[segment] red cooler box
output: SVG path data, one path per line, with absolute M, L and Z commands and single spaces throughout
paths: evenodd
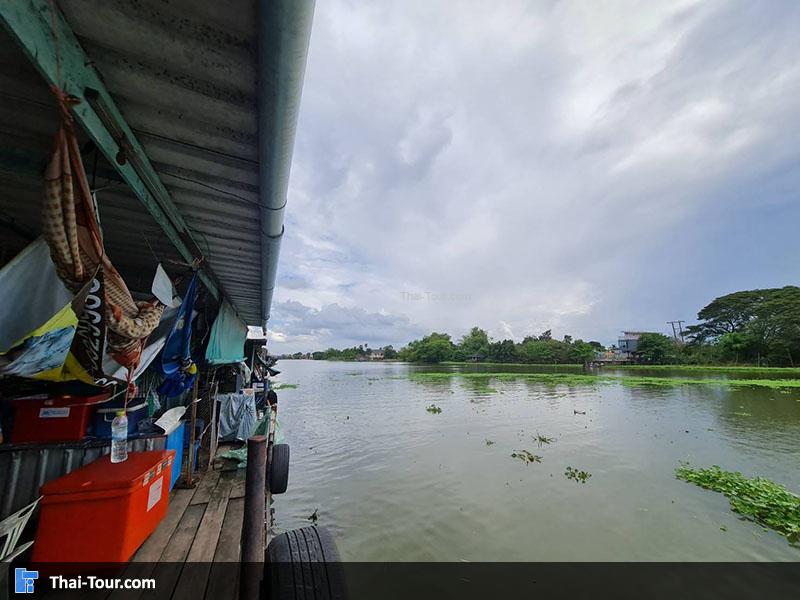
M 93 411 L 94 405 L 107 399 L 109 394 L 104 393 L 93 396 L 75 396 L 65 395 L 42 399 L 18 399 L 13 401 L 15 408 L 15 415 L 11 438 L 12 443 L 40 442 L 38 443 L 80 441 L 85 437 L 89 420 Z
M 71 473 L 42 486 L 41 512 L 32 557 L 33 563 L 60 562 L 127 562 L 144 541 L 156 528 L 168 510 L 171 469 L 174 457 L 174 450 L 129 453 L 127 461 L 113 464 L 107 455 Z

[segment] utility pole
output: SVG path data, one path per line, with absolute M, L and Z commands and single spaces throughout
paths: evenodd
M 672 326 L 673 336 L 676 340 L 680 338 L 681 342 L 684 342 L 684 335 L 682 325 L 686 322 L 682 320 L 674 320 L 666 322 Z

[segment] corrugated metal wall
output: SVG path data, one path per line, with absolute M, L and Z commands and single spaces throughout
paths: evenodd
M 15 449 L 3 449 L 0 454 L 0 520 L 15 512 L 40 496 L 39 490 L 43 484 L 58 478 L 94 461 L 99 457 L 110 452 L 110 442 L 95 442 L 88 443 L 61 444 L 44 447 L 39 446 L 27 448 L 19 446 Z M 166 436 L 152 436 L 128 441 L 128 452 L 138 452 L 165 449 Z

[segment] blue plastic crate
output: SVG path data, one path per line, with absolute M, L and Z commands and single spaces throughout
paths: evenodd
M 94 435 L 99 438 L 104 439 L 110 439 L 112 436 L 111 426 L 116 413 L 123 408 L 124 398 L 121 397 L 96 406 L 94 417 Z M 147 404 L 145 399 L 141 398 L 135 398 L 128 404 L 126 412 L 128 420 L 128 436 L 136 434 L 138 430 L 138 425 L 141 420 L 147 416 Z

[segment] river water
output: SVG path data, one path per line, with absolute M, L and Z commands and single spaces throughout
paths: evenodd
M 735 388 L 701 385 L 627 387 L 618 383 L 556 385 L 521 379 L 488 381 L 459 377 L 431 380 L 408 378 L 417 367 L 401 363 L 360 363 L 282 360 L 279 381 L 299 386 L 279 391 L 279 419 L 292 451 L 289 490 L 275 500 L 277 530 L 305 526 L 316 509 L 319 522 L 334 533 L 344 560 L 367 561 L 685 561 L 800 560 L 800 550 L 775 532 L 765 530 L 731 512 L 726 497 L 674 478 L 674 469 L 684 460 L 696 467 L 715 465 L 751 476 L 764 476 L 800 492 L 800 389 Z M 567 466 L 592 474 L 584 484 L 564 477 Z M 510 455 L 523 449 L 541 457 L 541 462 L 528 464 Z M 693 373 L 657 371 L 658 376 L 691 377 Z M 425 411 L 432 403 L 443 410 L 438 415 Z M 551 439 L 550 443 L 537 443 L 536 435 Z

